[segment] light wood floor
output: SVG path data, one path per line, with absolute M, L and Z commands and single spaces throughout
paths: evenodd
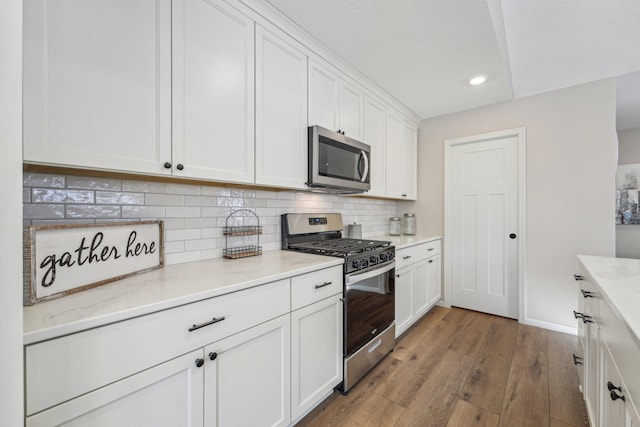
M 298 426 L 504 426 L 512 427 L 529 426 L 535 427 L 588 426 L 586 411 L 578 386 L 578 377 L 570 355 L 575 352 L 577 337 L 520 324 L 513 320 L 461 309 L 435 307 L 425 317 L 398 339 L 395 351 L 391 353 L 345 396 L 336 392 L 301 421 Z

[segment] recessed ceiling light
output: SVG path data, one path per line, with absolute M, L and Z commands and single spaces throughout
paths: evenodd
M 476 76 L 470 79 L 469 82 L 470 85 L 479 85 L 485 82 L 486 80 L 486 76 L 480 75 L 481 76 Z

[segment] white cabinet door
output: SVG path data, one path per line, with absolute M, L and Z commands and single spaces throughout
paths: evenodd
M 340 88 L 339 129 L 344 135 L 359 141 L 363 141 L 363 121 L 364 99 L 364 92 L 356 86 L 341 79 Z
M 292 326 L 292 375 L 291 379 L 292 389 L 292 420 L 295 420 L 317 404 L 328 393 L 342 381 L 342 368 L 343 322 L 341 294 L 339 294 L 292 312 L 291 320 Z
M 396 271 L 395 284 L 395 310 L 396 332 L 396 337 L 400 336 L 411 324 L 413 319 L 412 312 L 412 286 L 414 271 L 412 266 Z
M 287 426 L 290 422 L 290 315 L 287 314 L 229 337 L 205 347 L 205 381 L 204 388 L 205 426 Z
M 402 190 L 401 197 L 411 200 L 417 200 L 417 128 L 412 124 L 404 120 L 402 122 L 401 142 L 402 170 Z
M 402 119 L 391 110 L 387 110 L 386 125 L 386 170 L 385 174 L 386 182 L 386 196 L 394 198 L 400 198 L 403 193 L 402 185 L 403 173 L 402 156 L 401 152 L 402 148 Z
M 120 426 L 199 427 L 203 426 L 203 366 L 196 366 L 196 361 L 203 358 L 203 350 L 199 349 L 146 370 L 71 400 L 27 418 L 26 427 L 72 426 L 85 427 Z
M 309 60 L 309 110 L 308 110 L 310 126 L 318 125 L 328 129 L 336 131 L 339 130 L 339 101 L 340 81 L 337 75 L 312 60 Z
M 249 18 L 222 0 L 174 0 L 173 5 L 173 168 L 174 175 L 223 181 L 254 183 L 254 22 Z
M 24 158 L 26 162 L 57 164 L 75 167 L 106 169 L 158 174 L 171 174 L 162 164 L 171 160 L 171 0 L 61 0 L 57 1 L 33 0 L 24 2 Z
M 626 415 L 626 403 L 623 399 L 625 395 L 625 389 L 623 386 L 622 379 L 607 346 L 601 343 L 600 350 L 600 356 L 602 359 L 602 377 L 598 381 L 601 390 L 603 394 L 602 399 L 602 421 L 601 425 L 604 427 L 626 427 L 625 421 Z
M 307 56 L 285 41 L 257 25 L 256 32 L 256 184 L 292 188 L 305 189 L 307 174 Z
M 428 294 L 428 302 L 429 306 L 435 305 L 441 298 L 441 291 L 442 287 L 441 282 L 441 258 L 440 254 L 435 256 L 431 257 L 427 260 L 428 266 L 427 280 Z
M 366 96 L 364 106 L 364 125 L 363 142 L 371 147 L 370 160 L 370 169 L 372 172 L 370 178 L 370 189 L 367 195 L 385 197 L 385 154 L 386 110 L 384 105 L 369 96 Z
M 413 319 L 412 323 L 428 311 L 429 307 L 428 282 L 429 276 L 429 264 L 427 260 L 423 259 L 416 263 L 411 267 L 414 271 L 412 286 L 412 311 Z

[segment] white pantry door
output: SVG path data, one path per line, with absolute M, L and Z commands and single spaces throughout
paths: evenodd
M 448 161 L 448 199 L 447 226 L 450 258 L 448 271 L 451 294 L 451 305 L 511 318 L 519 318 L 519 243 L 521 222 L 519 218 L 519 193 L 521 176 L 519 136 L 524 138 L 523 134 L 505 132 L 447 141 Z

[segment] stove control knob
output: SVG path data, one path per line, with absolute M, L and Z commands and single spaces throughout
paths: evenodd
M 385 253 L 381 253 L 379 256 L 380 262 L 385 262 L 387 259 L 387 254 Z
M 362 262 L 362 268 L 367 268 L 369 264 L 367 259 L 363 259 Z
M 359 265 L 358 260 L 353 260 L 352 262 L 352 266 L 354 269 L 358 269 Z
M 378 257 L 374 255 L 369 258 L 369 260 L 370 264 L 375 265 L 378 263 Z

